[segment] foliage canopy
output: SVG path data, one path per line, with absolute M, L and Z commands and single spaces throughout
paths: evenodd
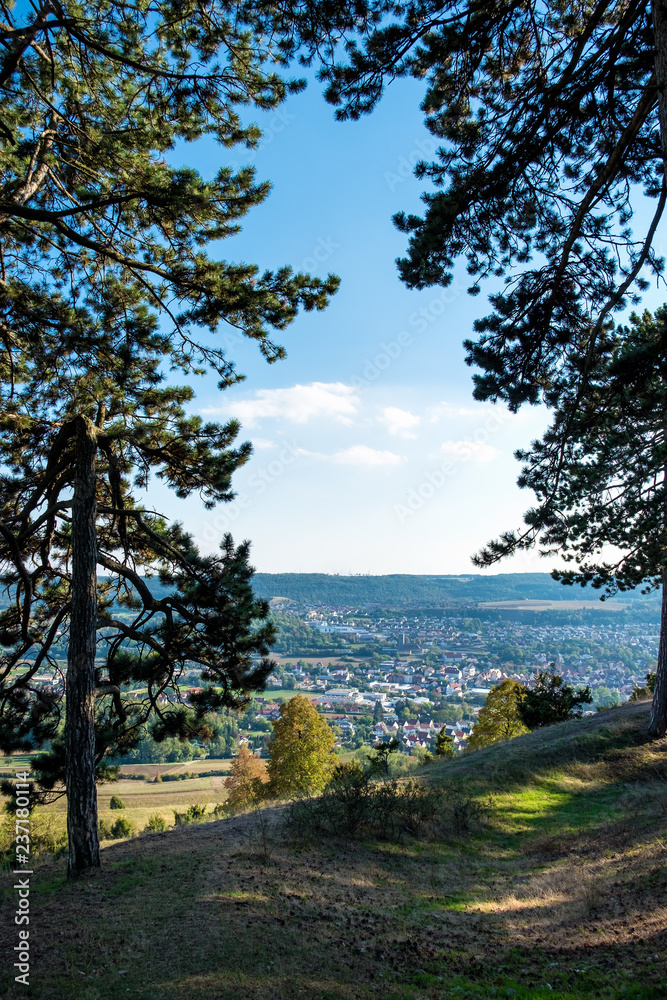
M 467 742 L 467 749 L 473 751 L 502 740 L 512 739 L 528 731 L 519 714 L 519 704 L 524 696 L 524 688 L 519 682 L 507 678 L 499 685 L 493 687 L 479 713 L 477 721 Z
M 279 718 L 273 722 L 273 734 L 268 746 L 269 758 L 267 769 L 269 780 L 269 793 L 278 797 L 288 797 L 315 792 L 324 787 L 330 775 L 335 759 L 332 754 L 335 740 L 331 728 L 305 695 L 298 695 L 281 704 Z

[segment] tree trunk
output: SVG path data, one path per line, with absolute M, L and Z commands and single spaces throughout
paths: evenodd
M 76 422 L 76 467 L 72 519 L 72 597 L 66 690 L 66 721 L 65 725 L 66 759 L 67 821 L 69 843 L 68 876 L 73 875 L 100 864 L 95 773 L 95 700 L 94 696 L 97 611 L 96 577 L 97 563 L 96 524 L 96 428 L 87 418 L 79 417 Z
M 667 730 L 667 567 L 662 571 L 662 591 L 661 626 L 655 687 L 653 697 L 651 717 L 649 727 L 649 734 L 652 738 L 657 739 L 664 737 Z

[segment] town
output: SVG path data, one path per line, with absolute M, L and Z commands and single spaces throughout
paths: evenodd
M 594 698 L 589 712 L 627 702 L 634 689 L 643 686 L 647 672 L 655 669 L 659 636 L 658 621 L 624 620 L 622 614 L 591 612 L 586 623 L 563 624 L 561 612 L 541 611 L 538 625 L 500 618 L 485 620 L 477 607 L 463 608 L 456 614 L 429 612 L 412 615 L 360 607 L 310 607 L 278 602 L 274 615 L 279 634 L 274 657 L 277 665 L 267 681 L 267 692 L 252 699 L 248 723 L 254 729 L 256 720 L 272 720 L 278 716 L 280 701 L 294 693 L 305 693 L 331 723 L 341 749 L 354 749 L 397 738 L 406 753 L 431 751 L 443 724 L 458 750 L 463 750 L 478 713 L 492 686 L 509 677 L 529 686 L 538 672 L 552 666 L 573 687 L 590 687 Z M 269 732 L 245 737 L 241 718 L 241 739 L 260 753 L 266 745 Z

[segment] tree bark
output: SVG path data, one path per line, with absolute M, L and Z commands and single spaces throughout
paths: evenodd
M 656 671 L 656 678 L 649 729 L 649 735 L 656 740 L 664 737 L 667 730 L 667 567 L 662 571 L 662 592 L 661 627 L 657 666 Z
M 68 875 L 72 876 L 100 864 L 95 773 L 95 663 L 97 618 L 96 469 L 96 427 L 83 416 L 76 420 L 76 466 L 72 518 L 72 594 L 66 690 L 66 720 L 65 724 L 66 758 L 67 822 L 69 844 Z
M 667 172 L 667 0 L 652 0 L 652 16 L 655 50 L 655 72 L 658 95 L 658 114 L 663 164 L 663 172 Z M 653 739 L 663 738 L 667 730 L 667 566 L 662 570 L 662 589 L 661 626 L 656 679 L 649 730 L 649 734 Z M 662 489 L 667 488 L 667 469 Z

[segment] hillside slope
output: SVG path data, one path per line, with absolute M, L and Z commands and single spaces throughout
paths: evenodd
M 645 743 L 648 704 L 637 704 L 532 734 L 448 764 L 430 765 L 423 777 L 457 786 L 487 808 L 484 829 L 459 839 L 445 837 L 439 841 L 290 843 L 284 833 L 279 809 L 125 842 L 104 849 L 104 868 L 76 884 L 64 883 L 61 862 L 48 862 L 33 875 L 31 903 L 31 987 L 15 986 L 6 972 L 3 997 L 169 1000 L 365 1000 L 375 996 L 394 1000 L 511 997 L 535 1000 L 663 1000 L 667 993 L 667 845 L 664 838 L 667 809 L 667 741 Z M 1 929 L 6 971 L 13 959 L 15 894 L 8 889 Z

